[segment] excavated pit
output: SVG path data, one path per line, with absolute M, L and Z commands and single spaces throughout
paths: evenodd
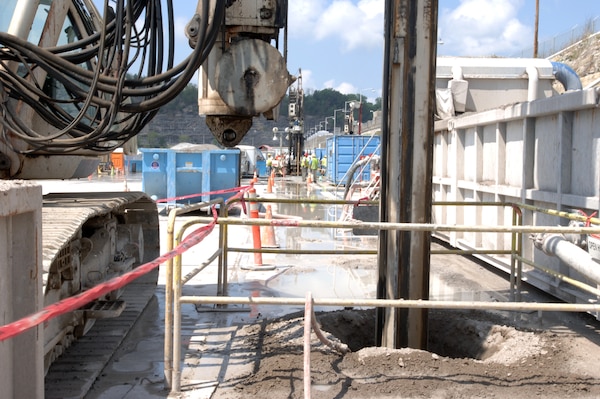
M 541 339 L 533 330 L 509 325 L 509 313 L 462 310 L 441 310 L 435 309 L 428 312 L 428 352 L 442 357 L 454 359 L 468 359 L 510 364 L 539 351 L 542 344 Z M 316 317 L 321 329 L 326 332 L 329 339 L 346 344 L 352 353 L 376 346 L 375 337 L 376 310 L 372 309 L 346 309 L 328 312 L 317 312 Z M 273 342 L 280 339 L 282 351 L 291 349 L 295 344 L 301 348 L 303 333 L 303 312 L 297 312 L 280 318 L 262 321 L 260 331 L 253 325 L 246 327 L 250 335 L 257 333 Z M 518 351 L 513 351 L 516 346 L 520 347 Z M 266 342 L 262 337 L 257 341 Z
M 463 310 L 436 310 L 429 310 L 428 319 L 428 344 L 427 351 L 445 357 L 456 359 L 466 359 L 485 360 L 497 358 L 512 358 L 511 349 L 517 341 L 530 343 L 530 349 L 535 350 L 539 347 L 539 340 L 533 337 L 532 331 L 507 325 L 507 320 L 502 315 L 488 312 Z M 375 308 L 365 310 L 343 310 L 318 314 L 317 318 L 323 329 L 328 332 L 347 345 L 354 353 L 364 348 L 376 346 L 375 339 Z M 521 357 L 527 355 L 531 350 L 520 350 Z

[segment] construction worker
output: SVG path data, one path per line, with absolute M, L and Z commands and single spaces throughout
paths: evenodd
M 301 158 L 301 163 L 300 161 L 302 179 L 305 180 L 307 177 L 307 173 L 309 165 L 309 160 L 308 153 L 304 153 Z
M 273 162 L 272 154 L 268 154 L 267 160 L 266 161 L 266 165 L 267 175 L 269 176 L 271 175 Z
M 327 157 L 328 156 L 324 155 L 321 160 L 321 176 L 325 176 L 327 172 Z
M 313 153 L 311 157 L 310 164 L 310 166 L 312 177 L 313 182 L 317 182 L 317 174 L 319 167 L 319 161 L 315 154 Z

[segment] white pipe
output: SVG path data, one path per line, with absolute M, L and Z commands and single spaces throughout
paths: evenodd
M 7 33 L 27 41 L 40 1 L 38 0 L 27 0 L 25 1 L 17 1 L 15 8 Z
M 452 74 L 452 79 L 455 80 L 464 80 L 464 76 L 463 71 L 461 66 L 455 65 L 451 68 Z
M 310 291 L 307 291 L 305 299 L 304 324 L 304 372 L 303 380 L 304 386 L 304 399 L 311 399 L 311 381 L 310 358 L 311 347 L 310 343 L 312 319 L 312 296 Z
M 240 225 L 252 225 L 267 226 L 333 228 L 352 228 L 391 230 L 420 232 L 424 231 L 439 232 L 472 232 L 495 233 L 545 233 L 590 234 L 600 234 L 600 226 L 581 227 L 577 226 L 535 226 L 531 225 L 523 226 L 475 225 L 441 224 L 411 223 L 369 222 L 339 222 L 319 220 L 275 219 L 247 219 L 228 217 L 218 217 L 217 224 Z M 201 223 L 209 223 L 214 219 L 211 217 L 197 217 L 191 220 Z
M 597 284 L 600 284 L 600 264 L 594 261 L 591 255 L 586 251 L 565 239 L 563 235 L 557 234 L 550 234 L 544 235 L 542 234 L 537 236 L 534 242 L 535 246 L 548 255 L 557 257 L 569 266 L 593 281 Z
M 538 99 L 539 74 L 537 68 L 533 66 L 526 66 L 526 72 L 529 78 L 528 85 L 528 101 L 533 101 Z
M 577 304 L 558 303 L 498 302 L 468 301 L 446 301 L 390 299 L 351 299 L 329 298 L 313 298 L 312 303 L 315 306 L 354 307 L 378 307 L 411 309 L 409 308 L 424 309 L 493 310 L 524 311 L 549 311 L 572 312 L 600 312 L 600 304 L 575 303 Z M 235 297 L 213 296 L 182 296 L 179 303 L 198 304 L 231 304 L 276 305 L 304 306 L 305 302 L 304 298 L 266 297 Z
M 312 328 L 320 342 L 334 350 L 338 351 L 339 353 L 344 354 L 351 352 L 349 348 L 345 343 L 334 342 L 328 339 L 325 336 L 321 330 L 316 317 L 314 313 L 314 309 L 311 302 L 312 314 Z M 312 297 L 311 300 L 312 303 Z

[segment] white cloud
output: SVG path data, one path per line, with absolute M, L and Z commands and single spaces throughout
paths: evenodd
M 344 82 L 337 84 L 336 84 L 335 80 L 329 80 L 325 82 L 324 81 L 323 87 L 327 89 L 332 89 L 337 91 L 343 94 L 353 94 L 357 93 L 357 88 L 353 85 L 350 83 Z
M 288 24 L 289 34 L 292 36 L 304 36 L 313 32 L 323 8 L 323 2 L 319 0 L 295 0 L 288 3 Z
M 312 87 L 316 87 L 312 77 L 313 73 L 312 70 L 308 69 L 302 69 L 301 73 L 302 75 L 302 86 L 304 89 Z
M 323 83 L 324 88 L 334 88 L 335 82 L 335 80 L 328 80 Z
M 460 5 L 453 10 L 445 9 L 439 11 L 439 35 L 445 44 L 438 50 L 446 54 L 472 56 L 506 55 L 519 50 L 527 46 L 532 38 L 531 28 L 527 26 L 517 18 L 519 9 L 523 6 L 523 0 L 461 0 Z
M 361 48 L 370 48 L 383 47 L 383 26 L 384 4 L 383 0 L 361 0 L 357 2 L 348 0 L 335 0 L 331 3 L 326 5 L 323 1 L 311 0 L 300 0 L 289 2 L 289 28 L 290 36 L 308 36 L 307 39 L 321 42 L 329 40 L 341 41 L 341 51 L 349 51 Z

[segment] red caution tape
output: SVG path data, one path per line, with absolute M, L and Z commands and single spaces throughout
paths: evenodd
M 227 189 L 208 192 L 181 196 L 156 200 L 157 203 L 173 202 L 188 199 L 195 198 L 203 196 L 211 195 L 224 194 L 235 192 L 235 193 L 246 190 L 252 186 L 242 186 L 244 187 L 239 187 Z
M 11 323 L 5 325 L 0 327 L 0 341 L 4 341 L 57 316 L 76 310 L 98 298 L 110 292 L 121 288 L 158 267 L 163 263 L 183 253 L 199 243 L 210 234 L 217 222 L 217 214 L 214 207 L 212 208 L 214 220 L 209 224 L 197 229 L 188 235 L 177 247 L 153 261 L 140 266 L 129 272 L 121 276 L 112 279 L 77 295 L 65 299 L 50 305 L 38 312 Z

